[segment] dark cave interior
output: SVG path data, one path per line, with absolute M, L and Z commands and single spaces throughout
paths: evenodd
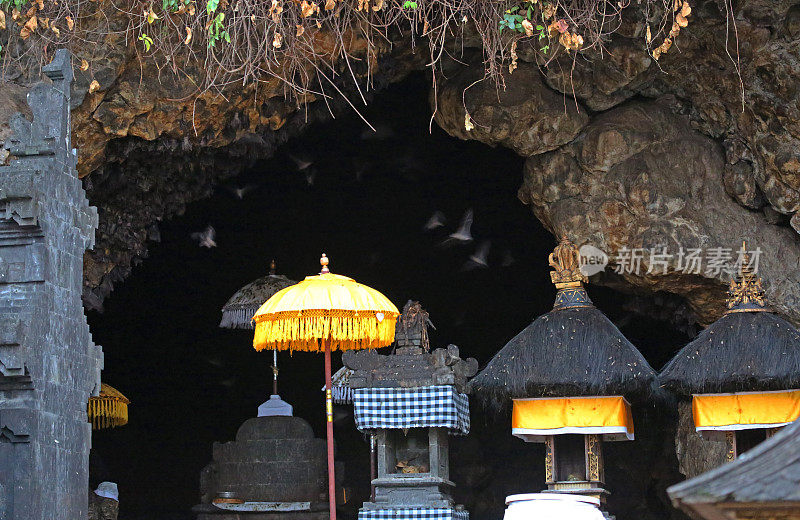
M 104 380 L 130 397 L 130 424 L 120 428 L 93 432 L 93 448 L 103 461 L 102 478 L 120 483 L 120 519 L 188 519 L 198 498 L 198 473 L 210 460 L 212 442 L 232 440 L 237 429 L 269 395 L 271 386 L 271 354 L 252 350 L 252 332 L 219 329 L 220 308 L 241 285 L 266 274 L 271 258 L 277 260 L 278 272 L 296 280 L 318 271 L 320 252 L 330 256 L 332 272 L 348 275 L 385 293 L 399 308 L 409 299 L 420 300 L 437 328 L 430 333 L 432 346 L 459 345 L 462 357 L 476 357 L 482 367 L 518 331 L 551 307 L 555 293 L 548 274 L 547 256 L 557 241 L 516 197 L 524 160 L 508 150 L 453 139 L 434 125 L 429 133 L 428 79 L 421 73 L 382 92 L 362 113 L 381 131 L 373 136 L 354 112 L 310 127 L 302 137 L 289 141 L 274 158 L 247 169 L 227 185 L 219 185 L 211 198 L 193 204 L 182 216 L 160 224 L 160 242 L 150 244 L 150 257 L 106 300 L 104 313 L 90 312 L 88 317 L 95 342 L 103 346 L 105 358 Z M 512 438 L 507 417 L 491 418 L 473 402 L 473 434 L 452 444 L 451 453 L 459 498 L 477 519 L 499 518 L 506 494 L 539 491 L 543 485 L 543 448 Z M 668 414 L 655 404 L 637 416 L 637 441 L 610 447 L 606 455 L 610 510 L 627 512 L 622 518 L 675 518 L 663 496 L 663 489 L 677 479 Z M 657 371 L 689 338 L 669 324 L 637 315 L 633 320 L 623 308 L 624 294 L 589 284 L 591 298 L 642 352 Z M 324 437 L 322 355 L 279 353 L 280 395 Z M 343 513 L 352 515 L 368 493 L 367 445 L 354 426 L 351 412 L 342 405 L 335 427 L 340 459 L 346 461 L 346 485 L 352 489 L 352 500 Z M 440 245 L 470 207 L 474 210 L 473 243 L 462 246 Z M 216 229 L 217 248 L 201 248 L 189 235 L 211 225 Z M 488 268 L 467 268 L 468 257 L 489 241 Z M 436 210 L 447 216 L 445 226 L 428 232 L 423 227 Z M 292 156 L 314 160 L 309 174 L 297 171 Z M 253 186 L 240 201 L 229 188 L 233 186 Z M 334 353 L 334 369 L 341 365 L 340 354 Z

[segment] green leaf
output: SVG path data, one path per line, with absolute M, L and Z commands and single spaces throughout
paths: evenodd
M 146 34 L 142 33 L 144 34 L 139 35 L 138 40 L 143 42 L 144 48 L 145 48 L 145 52 L 149 52 L 151 46 L 153 42 L 152 38 L 151 38 Z
M 227 43 L 230 43 L 230 36 L 228 32 L 226 30 L 224 33 L 224 38 Z
M 208 0 L 207 5 L 207 13 L 210 14 L 217 10 L 219 4 L 219 0 Z

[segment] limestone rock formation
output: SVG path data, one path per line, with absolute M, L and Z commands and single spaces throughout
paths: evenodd
M 679 417 L 675 441 L 675 447 L 681 474 L 687 478 L 691 478 L 711 470 L 724 464 L 726 455 L 726 445 L 724 441 L 705 440 L 695 429 L 692 413 L 691 401 L 678 403 L 678 411 Z
M 580 242 L 589 242 L 608 252 L 619 252 L 623 247 L 661 250 L 664 246 L 673 255 L 668 264 L 676 270 L 665 273 L 645 255 L 639 271 L 619 273 L 628 283 L 654 291 L 665 291 L 684 296 L 703 321 L 720 314 L 725 308 L 721 303 L 722 294 L 719 288 L 731 275 L 714 269 L 706 253 L 699 273 L 683 272 L 679 252 L 691 248 L 735 247 L 745 238 L 765 251 L 758 268 L 767 282 L 767 296 L 783 314 L 800 319 L 795 303 L 800 298 L 798 262 L 800 258 L 800 244 L 791 229 L 770 225 L 761 215 L 740 206 L 726 193 L 723 181 L 723 152 L 717 143 L 693 130 L 683 117 L 673 114 L 667 102 L 630 102 L 596 116 L 576 140 L 556 151 L 529 158 L 525 167 L 525 179 L 519 197 L 529 204 L 543 223 L 556 234 L 570 233 Z M 646 274 L 649 266 L 658 274 Z
M 549 200 L 553 191 L 575 193 L 575 188 L 557 183 L 577 180 L 577 174 L 549 179 L 548 196 L 534 193 L 541 183 L 532 174 L 585 148 L 587 130 L 627 123 L 620 110 L 631 103 L 641 107 L 666 99 L 671 113 L 688 124 L 654 123 L 648 131 L 680 130 L 685 141 L 698 136 L 706 151 L 700 154 L 707 164 L 691 166 L 708 172 L 702 184 L 712 202 L 691 202 L 690 192 L 673 185 L 659 201 L 633 200 L 645 190 L 668 188 L 665 167 L 647 172 L 648 180 L 632 175 L 617 178 L 620 194 L 581 192 L 580 199 L 590 206 L 602 198 L 607 216 L 585 237 L 616 252 L 624 237 L 629 247 L 654 243 L 660 234 L 693 245 L 734 247 L 741 235 L 749 234 L 771 259 L 765 278 L 768 282 L 780 263 L 789 275 L 785 284 L 775 280 L 768 293 L 778 309 L 796 321 L 797 293 L 789 287 L 797 278 L 794 254 L 800 228 L 800 109 L 797 102 L 800 82 L 800 6 L 795 0 L 748 0 L 732 5 L 716 0 L 692 1 L 692 17 L 669 51 L 657 61 L 650 55 L 645 37 L 648 25 L 656 28 L 657 20 L 634 5 L 626 8 L 616 33 L 599 45 L 572 55 L 561 51 L 541 53 L 536 37 L 519 41 L 517 69 L 498 82 L 484 78 L 480 41 L 466 30 L 463 42 L 453 42 L 453 57 L 469 66 L 446 62 L 431 101 L 437 123 L 453 136 L 506 147 L 529 159 L 523 196 L 532 202 L 536 215 L 555 231 L 570 228 L 568 204 Z M 87 255 L 84 294 L 87 307 L 99 308 L 105 295 L 147 254 L 147 240 L 158 239 L 158 222 L 181 213 L 189 202 L 207 196 L 215 182 L 237 173 L 255 158 L 267 156 L 289 136 L 297 133 L 326 110 L 312 108 L 309 120 L 283 97 L 283 87 L 275 82 L 259 86 L 259 103 L 253 103 L 253 87 L 229 86 L 222 92 L 197 93 L 194 84 L 204 71 L 189 68 L 183 78 L 159 70 L 149 59 L 140 60 L 119 31 L 126 21 L 99 3 L 95 21 L 110 30 L 109 36 L 95 48 L 75 49 L 76 55 L 90 64 L 88 71 L 78 71 L 73 89 L 73 125 L 81 175 L 102 216 L 96 249 Z M 606 277 L 600 282 L 646 293 L 661 290 L 687 298 L 702 323 L 710 321 L 721 310 L 722 277 Z M 411 70 L 423 68 L 425 52 L 415 52 L 402 38 L 379 52 L 376 86 L 404 77 Z M 8 133 L 4 115 L 24 105 L 26 71 L 9 71 L 15 82 L 4 86 L 0 98 L 0 141 Z M 623 141 L 609 141 L 603 148 L 625 147 Z M 100 89 L 88 94 L 90 81 L 97 79 Z M 649 159 L 659 161 L 666 156 L 647 152 Z M 653 134 L 650 143 L 672 137 Z M 594 173 L 580 183 L 596 184 Z M 712 218 L 723 205 L 725 218 Z M 473 129 L 464 128 L 468 113 Z M 626 212 L 635 207 L 638 217 Z M 640 108 L 647 113 L 662 109 Z
M 498 90 L 494 82 L 489 78 L 484 79 L 484 68 L 480 61 L 469 67 L 450 65 L 446 73 L 448 80 L 431 100 L 435 113 L 436 122 L 451 135 L 464 139 L 474 139 L 493 146 L 499 144 L 510 148 L 520 155 L 529 156 L 552 150 L 571 141 L 588 121 L 586 109 L 554 92 L 545 85 L 537 68 L 533 64 L 521 63 L 515 72 L 506 78 L 505 89 Z M 470 115 L 474 128 L 468 131 L 465 127 L 465 113 Z

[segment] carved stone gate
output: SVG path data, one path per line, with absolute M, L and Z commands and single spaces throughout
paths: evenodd
M 73 75 L 70 55 L 59 49 L 53 62 L 43 68 L 46 78 L 28 93 L 28 102 L 34 118 L 31 122 L 18 113 L 9 121 L 14 134 L 5 144 L 13 158 L 10 166 L 0 167 L 0 518 L 11 520 L 79 520 L 87 517 L 88 462 L 91 434 L 85 408 L 91 392 L 98 390 L 103 359 L 102 348 L 93 344 L 81 301 L 84 250 L 93 247 L 98 216 L 95 207 L 90 207 L 76 172 L 76 155 L 70 140 L 70 87 Z

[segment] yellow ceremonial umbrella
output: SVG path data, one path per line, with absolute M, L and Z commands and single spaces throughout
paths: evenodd
M 88 402 L 87 411 L 88 417 L 92 425 L 93 430 L 117 427 L 128 423 L 128 405 L 130 402 L 123 394 L 116 389 L 105 383 L 101 383 L 101 389 L 99 395 L 90 397 Z
M 322 268 L 318 276 L 308 276 L 301 282 L 281 290 L 264 303 L 252 318 L 256 322 L 253 346 L 258 351 L 265 349 L 312 351 L 325 351 L 326 404 L 330 519 L 336 520 L 334 463 L 333 456 L 333 424 L 331 378 L 331 350 L 375 349 L 391 344 L 394 339 L 395 325 L 399 312 L 395 305 L 381 293 L 344 276 L 331 274 L 328 268 L 328 258 L 323 253 L 320 261 Z

